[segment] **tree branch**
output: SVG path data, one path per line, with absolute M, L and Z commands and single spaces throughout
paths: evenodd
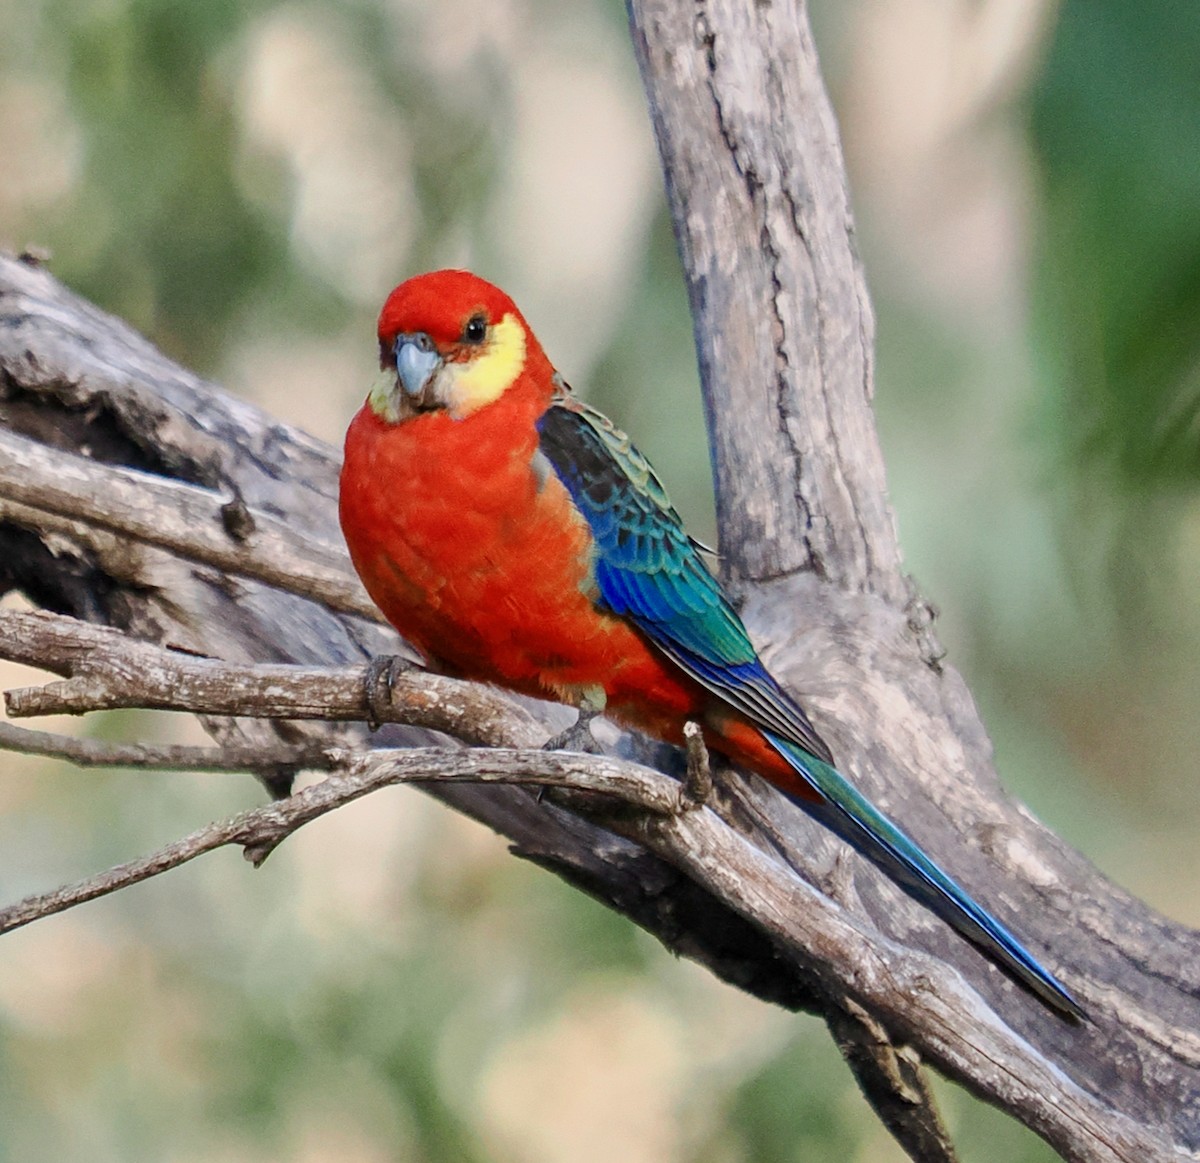
M 137 707 L 189 711 L 196 714 L 360 722 L 377 713 L 386 721 L 439 730 L 476 745 L 538 746 L 547 735 L 530 714 L 489 688 L 412 669 L 396 676 L 389 687 L 390 708 L 370 699 L 367 665 L 319 669 L 292 665 L 244 666 L 161 648 L 130 639 L 117 631 L 47 614 L 0 610 L 0 657 L 71 676 L 65 681 L 4 692 L 7 714 L 20 717 Z
M 314 745 L 282 745 L 276 749 L 174 745 L 115 743 L 89 738 L 81 738 L 21 728 L 0 720 L 0 750 L 60 759 L 79 767 L 120 767 L 161 771 L 215 771 L 260 774 L 286 769 L 294 773 L 300 770 L 327 770 L 330 765 L 327 748 Z
M 801 570 L 815 572 L 841 591 L 877 593 L 896 605 L 908 598 L 872 413 L 874 318 L 854 243 L 848 187 L 837 128 L 802 5 L 738 0 L 641 0 L 630 5 L 632 30 L 664 169 L 693 314 L 699 363 L 713 448 L 722 557 L 740 577 L 760 581 Z
M 105 872 L 48 893 L 32 896 L 0 911 L 0 934 L 154 877 L 225 845 L 238 845 L 257 868 L 278 845 L 299 828 L 329 812 L 380 788 L 407 782 L 456 782 L 509 784 L 564 788 L 615 797 L 648 811 L 671 812 L 679 805 L 676 785 L 666 777 L 628 763 L 608 759 L 580 761 L 561 754 L 538 751 L 411 749 L 400 752 L 376 752 L 366 757 L 343 751 L 329 751 L 322 762 L 336 769 L 333 775 L 286 798 L 206 826 L 142 859 L 119 865 Z
M 1200 1151 L 1197 1093 L 1197 935 L 1134 902 L 1002 795 L 986 733 L 960 675 L 944 664 L 929 610 L 904 575 L 869 401 L 873 391 L 873 317 L 857 254 L 838 135 L 802 5 L 724 0 L 633 0 L 629 12 L 689 290 L 716 472 L 722 558 L 746 597 L 743 613 L 753 628 L 771 627 L 767 664 L 795 684 L 847 772 L 933 853 L 976 847 L 992 866 L 975 884 L 999 885 L 1035 950 L 1048 948 L 1107 1036 L 1092 1045 L 1049 1044 L 1014 1017 L 1054 1062 L 1187 1152 Z M 1071 1157 L 1102 1157 L 1106 1148 L 1076 1135 L 1066 1119 L 1050 1140 Z M 967 1085 L 998 1102 L 997 1092 L 979 1084 L 991 1068 L 981 1061 Z M 889 929 L 894 904 L 875 905 L 863 901 L 882 926 Z M 813 829 L 795 848 L 811 853 L 824 839 Z M 906 1138 L 905 1148 L 920 1158 L 921 1144 Z
M 139 541 L 170 551 L 189 561 L 211 565 L 230 574 L 253 578 L 324 604 L 330 609 L 378 621 L 383 619 L 352 572 L 344 545 L 315 539 L 260 511 L 252 515 L 239 494 L 224 499 L 207 489 L 137 471 L 100 464 L 83 456 L 72 456 L 10 432 L 0 431 L 0 493 L 9 501 Z

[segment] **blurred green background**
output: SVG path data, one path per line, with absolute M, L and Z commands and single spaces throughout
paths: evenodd
M 1194 582 L 1200 558 L 1200 69 L 1200 8 L 1191 0 L 856 0 L 820 0 L 813 15 L 848 154 L 863 253 L 880 323 L 877 407 L 908 565 L 942 611 L 941 634 L 984 709 L 1007 785 L 1110 875 L 1175 919 L 1199 924 L 1200 607 Z M 638 79 L 617 0 L 359 0 L 344 4 L 217 0 L 0 0 L 0 243 L 47 247 L 57 276 L 139 327 L 174 356 L 320 436 L 336 441 L 375 373 L 374 312 L 394 281 L 427 266 L 468 264 L 511 290 L 567 377 L 639 437 L 698 533 L 712 526 L 709 476 L 686 306 Z M 393 791 L 309 827 L 254 874 L 229 852 L 0 941 L 0 1162 L 499 1161 L 503 1163 L 888 1161 L 901 1157 L 866 1109 L 819 1023 L 762 1007 L 665 954 L 651 939 L 506 853 L 501 841 L 409 791 Z M 0 896 L 7 901 L 142 852 L 260 798 L 250 779 L 82 773 L 9 757 L 0 784 Z M 1045 1161 L 1052 1153 L 1011 1122 L 945 1086 L 946 1111 L 967 1160 Z M 178 720 L 124 717 L 86 730 L 190 739 L 198 729 Z

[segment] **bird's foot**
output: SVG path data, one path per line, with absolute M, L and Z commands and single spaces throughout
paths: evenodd
M 591 730 L 591 722 L 602 713 L 603 708 L 585 698 L 580 704 L 577 719 L 571 726 L 551 738 L 543 745 L 542 750 L 551 751 L 560 750 L 588 754 L 601 754 L 601 749 Z
M 680 785 L 678 810 L 682 812 L 691 811 L 703 806 L 707 802 L 713 791 L 713 780 L 708 750 L 699 723 L 688 720 L 683 729 L 687 758 L 686 776 Z
M 392 707 L 392 695 L 396 680 L 414 665 L 400 655 L 373 656 L 368 662 L 364 683 L 367 712 L 367 725 L 371 731 L 377 730 L 383 722 L 389 721 Z

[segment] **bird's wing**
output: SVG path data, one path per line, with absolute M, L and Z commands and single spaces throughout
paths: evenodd
M 626 436 L 601 414 L 563 391 L 539 422 L 540 448 L 590 527 L 595 545 L 594 575 L 602 606 L 631 621 L 660 649 L 694 679 L 750 719 L 830 764 L 831 753 L 797 703 L 785 693 L 759 660 L 743 624 L 689 536 L 652 467 Z

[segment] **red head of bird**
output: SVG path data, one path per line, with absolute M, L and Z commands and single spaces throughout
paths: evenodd
M 554 372 L 537 340 L 512 300 L 499 288 L 464 270 L 443 270 L 418 276 L 396 287 L 383 306 L 378 325 L 381 365 L 388 376 L 370 395 L 369 405 L 381 419 L 393 424 L 423 413 L 444 411 L 457 421 L 465 418 L 518 387 L 544 396 L 547 405 Z

